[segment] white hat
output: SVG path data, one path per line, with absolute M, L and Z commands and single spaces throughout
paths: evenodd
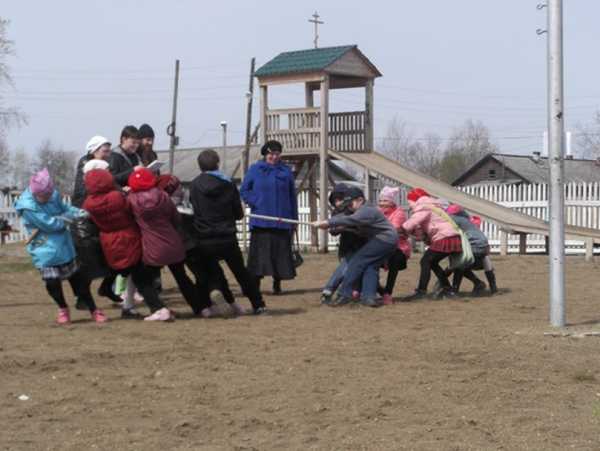
M 99 149 L 102 145 L 107 144 L 112 144 L 105 137 L 101 136 L 93 136 L 88 142 L 86 146 L 86 150 L 89 155 Z
M 104 170 L 108 169 L 109 165 L 107 161 L 99 159 L 93 159 L 89 161 L 83 166 L 83 172 L 84 174 L 92 170 L 98 169 L 102 169 Z

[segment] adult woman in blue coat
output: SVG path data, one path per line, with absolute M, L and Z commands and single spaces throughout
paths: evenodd
M 103 312 L 97 309 L 86 278 L 79 269 L 72 238 L 67 225 L 69 221 L 86 215 L 84 210 L 64 204 L 54 186 L 46 168 L 32 176 L 28 189 L 24 191 L 15 204 L 16 211 L 23 220 L 24 225 L 31 237 L 27 246 L 27 250 L 31 256 L 34 265 L 39 271 L 49 294 L 59 307 L 57 322 L 61 324 L 68 324 L 70 320 L 70 313 L 64 297 L 62 286 L 62 280 L 68 280 L 73 290 L 74 294 L 86 304 L 90 311 L 93 319 L 98 323 L 106 322 L 106 317 Z
M 277 141 L 272 140 L 265 143 L 260 150 L 263 158 L 250 167 L 243 181 L 240 192 L 245 203 L 250 206 L 252 213 L 281 218 L 298 219 L 298 211 L 294 177 L 290 168 L 281 161 L 282 145 Z M 290 280 L 296 276 L 292 254 L 292 235 L 294 231 L 294 226 L 287 223 L 251 218 L 250 223 L 251 237 L 248 261 L 248 270 L 257 277 L 259 282 L 263 276 L 273 276 L 273 294 L 281 294 L 281 280 Z

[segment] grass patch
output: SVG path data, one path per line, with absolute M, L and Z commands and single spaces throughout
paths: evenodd
M 600 420 L 600 402 L 597 401 L 593 403 L 592 408 L 592 416 L 596 419 Z
M 34 267 L 31 262 L 8 262 L 6 263 L 0 263 L 0 273 L 4 273 L 25 272 L 30 271 L 34 269 Z
M 580 371 L 573 376 L 573 379 L 577 382 L 594 382 L 597 380 L 594 374 L 590 373 L 586 371 Z

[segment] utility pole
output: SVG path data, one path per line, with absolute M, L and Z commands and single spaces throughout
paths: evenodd
M 173 95 L 172 120 L 170 124 L 167 129 L 167 133 L 170 137 L 169 158 L 169 172 L 173 175 L 174 165 L 174 156 L 175 148 L 179 143 L 179 139 L 176 135 L 176 127 L 177 109 L 178 93 L 179 71 L 179 61 L 178 58 L 175 62 L 174 92 Z
M 227 143 L 227 121 L 222 121 L 221 120 L 220 125 L 222 128 L 222 139 L 223 155 L 223 159 L 221 167 L 221 169 L 226 175 L 227 161 L 226 149 Z
M 242 156 L 242 176 L 246 176 L 245 175 L 248 169 L 249 163 L 249 155 L 251 138 L 252 110 L 253 101 L 254 83 L 255 61 L 254 57 L 251 59 L 251 63 L 249 79 L 249 87 L 246 96 L 247 103 L 246 122 L 245 147 Z
M 314 24 L 314 41 L 313 39 L 314 44 L 314 48 L 318 48 L 318 37 L 319 39 L 318 31 L 318 25 L 320 24 L 324 24 L 324 22 L 319 20 L 320 16 L 319 16 L 317 11 L 314 11 L 316 12 L 312 15 L 313 19 L 308 19 L 309 22 Z
M 564 327 L 566 323 L 565 310 L 565 278 L 564 265 L 565 255 L 564 246 L 565 242 L 564 213 L 564 109 L 563 86 L 563 4 L 562 0 L 548 0 L 547 6 L 548 10 L 547 35 L 548 43 L 548 94 L 547 105 L 548 109 L 549 151 L 548 156 L 550 171 L 550 321 L 552 326 L 559 327 Z

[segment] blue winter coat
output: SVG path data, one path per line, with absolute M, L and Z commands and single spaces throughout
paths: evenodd
M 298 220 L 298 211 L 294 177 L 290 168 L 281 162 L 273 166 L 261 160 L 250 166 L 241 186 L 240 193 L 245 203 L 251 207 L 252 213 L 257 214 Z M 268 228 L 291 229 L 292 224 L 252 218 L 250 224 L 251 229 L 257 227 Z
M 36 229 L 40 231 L 27 247 L 35 267 L 40 268 L 62 265 L 68 263 L 74 259 L 76 255 L 71 235 L 65 222 L 55 216 L 76 217 L 85 214 L 83 210 L 67 205 L 61 200 L 59 193 L 55 190 L 47 203 L 38 203 L 28 188 L 15 202 L 15 209 L 22 218 L 25 227 L 29 235 Z

